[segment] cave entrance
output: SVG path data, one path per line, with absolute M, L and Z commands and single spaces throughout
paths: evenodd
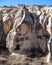
M 20 50 L 20 45 L 18 43 L 16 47 L 14 50 Z

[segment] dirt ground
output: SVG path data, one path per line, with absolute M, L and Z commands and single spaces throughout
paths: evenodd
M 0 55 L 0 65 L 52 65 L 52 63 L 51 62 L 47 63 L 46 62 L 46 58 L 45 57 L 37 58 L 31 58 L 24 55 L 17 54 L 13 55 L 12 54 L 10 55 Z

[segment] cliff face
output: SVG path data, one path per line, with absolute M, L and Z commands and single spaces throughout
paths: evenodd
M 9 48 L 8 49 L 11 53 L 17 50 L 18 53 L 25 54 L 28 56 L 44 56 L 45 55 L 46 56 L 48 54 L 49 50 L 48 46 L 47 46 L 50 42 L 49 48 L 52 42 L 52 7 L 41 6 L 37 6 L 33 5 L 35 6 L 28 6 L 24 7 L 26 6 L 12 7 L 0 7 L 0 13 L 1 11 L 0 15 L 2 16 L 0 19 L 0 24 L 1 22 L 0 27 L 0 31 L 1 29 L 0 35 L 1 33 L 0 38 L 0 42 L 2 42 L 2 44 L 0 46 L 4 46 L 3 47 L 5 46 L 5 48 Z

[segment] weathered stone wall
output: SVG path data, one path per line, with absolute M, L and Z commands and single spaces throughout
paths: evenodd
M 29 55 L 27 56 L 35 55 L 33 56 L 38 56 L 47 55 L 49 50 L 48 51 L 48 46 L 47 46 L 49 39 L 50 39 L 50 43 L 52 43 L 52 7 L 48 7 L 44 6 L 40 7 L 41 6 L 37 6 L 33 5 L 35 6 L 28 6 L 24 7 L 26 6 L 14 7 L 0 7 L 0 11 L 2 11 L 1 15 L 2 13 L 2 19 L 4 20 L 1 20 L 2 24 L 2 26 L 0 25 L 1 32 L 2 30 L 2 32 L 0 36 L 0 37 L 4 37 L 6 39 L 4 39 L 6 42 L 6 48 L 8 48 L 10 52 L 15 52 L 13 51 L 17 50 L 17 52 L 21 53 Z M 1 29 L 1 26 L 3 28 Z M 51 40 L 50 38 L 51 37 Z

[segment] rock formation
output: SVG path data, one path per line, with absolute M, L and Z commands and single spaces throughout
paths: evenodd
M 0 7 L 0 11 L 2 11 L 1 15 L 2 13 L 2 18 L 0 19 L 4 19 L 2 20 L 4 21 L 0 20 L 2 24 L 1 26 L 0 24 L 0 29 L 2 26 L 0 38 L 1 41 L 1 39 L 4 40 L 1 38 L 3 34 L 4 32 L 4 34 L 3 38 L 4 37 L 6 41 L 6 48 L 8 48 L 11 53 L 15 52 L 17 50 L 18 53 L 22 54 L 26 54 L 26 55 L 31 57 L 35 57 L 39 56 L 37 57 L 46 56 L 50 58 L 51 52 L 52 51 L 51 47 L 52 43 L 51 45 L 52 41 L 52 7 L 40 6 L 32 5 L 34 6 L 26 6 L 12 7 Z M 49 59 L 47 59 L 47 61 L 48 63 Z

